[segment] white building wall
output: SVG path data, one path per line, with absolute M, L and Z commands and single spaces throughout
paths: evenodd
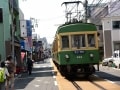
M 120 30 L 112 30 L 112 41 L 120 41 Z
M 112 32 L 112 41 L 120 41 L 120 29 L 115 29 L 111 28 Z M 120 16 L 112 16 L 111 19 L 111 23 L 114 21 L 120 21 Z M 112 23 L 111 26 L 112 28 Z
M 112 50 L 112 53 L 115 49 L 116 45 L 115 45 L 115 42 L 120 42 L 120 29 L 115 29 L 113 28 L 113 21 L 120 21 L 120 16 L 109 16 L 109 17 L 106 17 L 102 19 L 102 24 L 103 24 L 103 37 L 105 39 L 104 42 L 106 42 L 105 35 L 104 33 L 107 30 L 111 31 L 111 50 Z M 106 47 L 105 47 L 105 43 L 104 43 L 104 54 L 107 53 L 107 51 L 105 51 L 105 49 Z M 106 34 L 107 35 L 107 34 Z M 109 46 L 109 45 L 108 45 Z M 118 45 L 119 46 L 119 45 Z M 105 56 L 105 55 L 104 56 Z
M 113 29 L 112 24 L 113 21 L 120 21 L 120 16 L 113 16 L 109 17 L 103 18 L 102 22 L 103 28 L 103 34 L 104 32 L 104 31 L 109 30 L 111 30 L 111 35 L 112 33 L 111 37 L 112 35 L 112 41 L 120 41 L 120 29 Z
M 103 30 L 111 30 L 111 23 L 110 18 L 106 19 L 107 18 L 103 19 L 102 23 L 103 21 Z

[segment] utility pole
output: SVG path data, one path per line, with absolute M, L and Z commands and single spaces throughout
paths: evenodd
M 85 0 L 85 5 L 84 3 L 85 11 L 85 21 L 87 24 L 87 18 L 88 12 L 87 14 L 88 9 L 87 11 L 88 6 L 87 8 L 88 2 L 89 1 Z
M 14 8 L 14 5 L 13 7 L 14 3 L 14 0 L 12 0 L 11 7 L 11 17 L 12 23 L 11 21 L 12 33 L 12 55 L 13 61 L 15 61 L 14 54 L 14 33 L 15 29 L 14 31 L 14 25 L 13 20 L 14 22 L 13 14 L 14 16 L 14 10 L 13 12 Z

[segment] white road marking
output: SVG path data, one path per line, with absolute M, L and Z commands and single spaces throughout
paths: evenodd
M 52 72 L 52 70 L 47 70 L 45 71 L 34 71 L 31 73 L 35 73 L 44 72 Z
M 107 79 L 103 79 L 111 83 L 116 83 Z
M 39 82 L 42 80 L 35 80 Z
M 49 66 L 47 65 L 42 66 L 36 65 L 35 65 L 34 68 L 43 68 L 48 67 L 52 67 L 50 64 Z
M 34 85 L 35 87 L 39 87 L 41 85 Z
M 118 70 L 120 70 L 119 68 L 114 68 L 113 66 L 113 69 Z
M 53 76 L 53 78 L 56 78 L 56 76 Z
M 57 81 L 54 81 L 55 86 L 59 85 L 57 83 Z

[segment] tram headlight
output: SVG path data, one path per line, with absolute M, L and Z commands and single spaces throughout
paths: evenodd
M 69 59 L 69 55 L 67 53 L 65 56 L 66 59 Z
M 94 54 L 92 53 L 90 53 L 90 57 L 93 58 L 94 56 Z

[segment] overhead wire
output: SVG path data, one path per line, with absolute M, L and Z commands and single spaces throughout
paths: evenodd
M 38 19 L 41 21 L 51 21 L 56 20 L 60 18 L 64 17 L 64 14 L 59 16 L 48 18 L 44 18 Z
M 97 12 L 92 15 L 92 18 L 93 16 L 97 16 L 98 14 L 100 14 L 101 11 L 102 11 L 102 9 L 97 10 Z M 101 3 L 103 0 L 99 0 L 95 7 L 97 7 L 100 6 Z M 107 2 L 107 0 L 103 2 L 106 4 L 104 6 L 108 4 L 106 3 Z M 99 22 L 98 18 L 97 20 L 95 20 L 95 22 Z M 102 7 L 101 7 L 102 8 Z M 104 8 L 104 7 L 103 8 Z M 94 18 L 93 18 L 94 19 Z
M 110 13 L 108 14 L 111 14 L 120 9 L 120 7 L 118 7 L 118 8 L 114 10 Z M 119 2 L 119 0 L 117 1 L 117 0 L 113 2 L 117 2 L 116 3 L 112 4 L 114 5 L 114 7 L 110 7 L 110 8 L 114 8 L 116 4 L 118 2 Z M 97 23 L 100 21 L 97 19 L 96 22 Z M 111 1 L 108 3 L 112 3 L 112 0 Z M 104 17 L 105 17 L 105 16 L 104 15 Z
M 103 0 L 99 0 L 98 3 L 93 7 L 98 7 Z M 101 11 L 101 10 L 100 8 L 97 12 L 92 15 L 93 16 L 97 14 L 97 13 Z
M 101 8 L 100 10 L 93 14 L 92 16 L 96 15 L 98 12 L 102 11 Z M 106 3 L 103 8 L 108 4 L 107 1 L 107 0 L 103 3 Z M 114 6 L 117 4 L 115 3 L 114 2 L 113 7 L 111 7 L 109 8 L 114 8 Z M 110 3 L 114 0 L 112 0 L 108 3 Z M 116 1 L 117 1 L 118 0 L 116 0 Z
M 96 7 L 104 0 L 99 0 L 95 6 Z M 93 4 L 95 0 L 93 0 L 91 4 Z M 84 15 L 84 14 L 83 13 L 83 15 Z
M 114 1 L 112 7 L 108 7 L 111 8 L 113 9 L 117 4 L 117 2 L 119 2 L 119 0 L 117 1 L 118 0 Z M 117 7 L 116 9 L 109 13 L 110 14 L 114 13 L 116 10 L 120 9 L 120 7 Z
M 62 16 L 59 16 L 51 18 L 43 19 L 39 19 L 42 21 L 49 21 L 58 19 L 64 17 L 64 15 L 60 15 Z M 99 0 L 95 7 L 99 6 L 103 0 Z M 97 14 L 97 13 L 101 11 L 101 9 L 99 10 L 95 13 L 91 16 L 93 16 Z M 110 13 L 110 14 L 114 12 L 119 9 L 120 9 L 120 7 L 116 9 Z M 113 7 L 117 4 L 115 2 L 112 7 L 109 8 L 115 8 Z M 95 1 L 96 0 L 93 0 L 91 4 L 92 5 Z M 103 2 L 106 3 L 105 5 L 109 4 L 105 2 L 107 2 L 107 0 Z M 110 2 L 108 3 L 110 3 L 114 0 L 110 0 Z M 74 5 L 71 10 L 76 6 Z M 117 1 L 118 0 L 116 0 L 116 1 Z M 104 7 L 103 6 L 103 8 L 104 8 Z M 82 16 L 82 15 L 81 14 L 81 16 Z
M 89 5 L 92 5 L 93 4 L 95 0 L 93 0 L 91 4 Z

